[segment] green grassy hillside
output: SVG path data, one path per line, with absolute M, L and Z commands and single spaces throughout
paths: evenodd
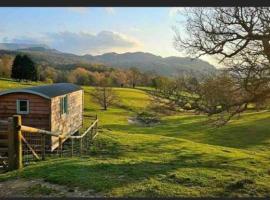
M 270 196 L 270 129 L 269 125 L 270 117 L 270 112 L 250 113 L 244 114 L 238 120 L 234 120 L 224 127 L 216 128 L 206 125 L 204 116 L 184 114 L 163 117 L 160 124 L 148 127 L 128 123 L 128 118 L 137 112 L 146 108 L 150 102 L 146 93 L 140 90 L 114 88 L 121 100 L 118 104 L 107 111 L 102 111 L 98 105 L 93 102 L 89 94 L 92 88 L 85 86 L 85 116 L 89 115 L 98 114 L 102 130 L 96 139 L 91 149 L 91 156 L 80 158 L 64 158 L 52 159 L 26 167 L 20 172 L 15 171 L 0 175 L 1 181 L 18 177 L 26 179 L 42 179 L 50 183 L 54 183 L 71 187 L 78 187 L 82 190 L 89 190 L 93 194 L 98 194 L 102 196 L 125 197 L 181 196 L 186 197 L 237 197 L 256 196 L 263 197 Z M 6 81 L 0 81 L 0 89 L 16 87 L 22 87 L 17 83 Z

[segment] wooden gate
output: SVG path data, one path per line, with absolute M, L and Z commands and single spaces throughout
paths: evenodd
M 21 115 L 15 115 L 7 120 L 9 121 L 0 121 L 0 158 L 0 165 L 6 168 L 8 166 L 8 170 L 22 169 L 26 156 L 32 155 L 36 160 L 45 160 L 46 154 L 46 144 L 45 140 L 46 136 L 53 136 L 58 138 L 59 143 L 57 153 L 59 156 L 63 156 L 63 141 L 70 139 L 72 143 L 71 148 L 71 153 L 70 157 L 74 155 L 74 140 L 77 140 L 79 143 L 79 154 L 82 155 L 84 148 L 89 146 L 89 140 L 93 140 L 96 136 L 98 132 L 97 133 L 98 123 L 98 119 L 96 115 L 95 120 L 86 131 L 82 134 L 78 136 L 69 135 L 65 136 L 58 133 L 53 133 L 49 131 L 39 129 L 22 125 L 21 119 Z M 41 135 L 41 138 L 38 150 L 36 149 L 37 144 L 29 143 L 29 135 L 37 136 L 37 134 Z

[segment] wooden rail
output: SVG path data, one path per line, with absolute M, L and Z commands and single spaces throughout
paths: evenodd
M 98 119 L 96 119 L 92 124 L 82 135 L 76 136 L 68 136 L 68 138 L 76 139 L 80 139 L 84 137 L 85 137 L 86 134 L 89 133 L 90 130 L 96 127 L 97 123 L 98 123 Z
M 45 146 L 45 136 L 51 136 L 58 137 L 59 141 L 58 152 L 61 157 L 63 153 L 62 148 L 64 139 L 71 139 L 71 145 L 72 143 L 71 152 L 72 157 L 74 153 L 74 140 L 80 141 L 80 155 L 82 155 L 83 147 L 83 141 L 86 141 L 89 145 L 89 140 L 95 138 L 98 133 L 97 131 L 98 125 L 98 121 L 97 115 L 94 122 L 90 126 L 82 135 L 76 136 L 66 136 L 57 132 L 55 133 L 48 131 L 22 125 L 21 119 L 21 115 L 15 115 L 11 117 L 6 121 L 0 120 L 0 123 L 8 125 L 8 162 L 9 170 L 20 169 L 23 167 L 23 154 L 22 143 L 25 143 L 26 146 L 37 160 L 45 160 L 46 151 Z M 22 132 L 34 134 L 41 134 L 41 158 L 35 151 L 24 136 L 23 137 Z M 90 137 L 85 137 L 89 135 L 88 133 L 91 133 Z
M 83 140 L 88 133 L 91 132 L 91 138 L 89 139 L 93 140 L 96 136 L 99 133 L 97 132 L 98 122 L 99 121 L 96 115 L 96 119 L 90 126 L 82 135 L 78 136 L 69 136 L 69 137 L 71 140 L 71 156 L 75 155 L 74 154 L 74 139 L 76 139 L 80 141 L 80 155 L 82 155 L 83 147 Z M 93 131 L 95 133 L 94 136 L 92 135 Z M 87 137 L 86 140 L 88 142 Z M 90 145 L 88 143 L 86 144 Z
M 35 134 L 42 134 L 51 136 L 60 137 L 64 137 L 59 133 L 61 132 L 55 133 L 48 131 L 40 129 L 35 128 L 22 125 L 20 127 L 21 131 Z

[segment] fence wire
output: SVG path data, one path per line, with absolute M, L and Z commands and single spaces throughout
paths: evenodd
M 50 150 L 49 140 L 52 139 L 47 135 L 44 137 L 40 134 L 27 133 L 23 132 L 22 134 L 26 141 L 27 142 L 22 142 L 23 146 L 23 165 L 25 166 L 29 165 L 34 162 L 40 161 L 44 157 L 48 158 L 67 157 L 77 156 L 90 155 L 90 149 L 94 137 L 97 133 L 98 126 L 97 125 L 97 120 L 90 125 L 96 124 L 86 133 L 85 132 L 83 137 L 79 138 L 80 134 L 68 137 L 61 145 L 60 142 L 57 149 L 53 151 Z M 45 141 L 45 145 L 41 144 Z

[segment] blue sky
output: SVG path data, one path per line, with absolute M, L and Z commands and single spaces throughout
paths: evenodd
M 178 21 L 183 21 L 183 17 L 177 14 L 177 8 L 89 8 L 73 8 L 0 8 L 0 42 L 35 43 L 39 43 L 46 44 L 52 48 L 65 52 L 73 53 L 81 55 L 86 54 L 91 54 L 95 55 L 110 52 L 115 52 L 119 53 L 140 51 L 153 53 L 164 57 L 169 56 L 185 56 L 174 49 L 173 44 L 174 30 L 171 28 L 176 25 Z M 180 23 L 177 28 L 183 28 Z

